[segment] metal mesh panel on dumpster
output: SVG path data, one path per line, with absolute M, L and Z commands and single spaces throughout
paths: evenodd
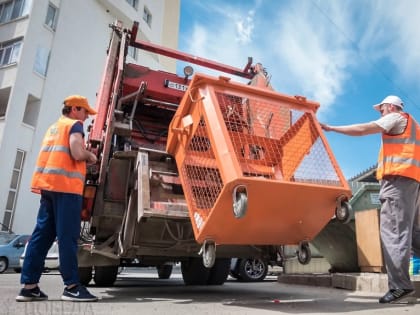
M 192 201 L 194 206 L 204 218 L 207 217 L 209 211 L 213 206 L 223 186 L 222 180 L 218 169 L 216 165 L 216 161 L 208 135 L 205 120 L 201 119 L 198 127 L 188 146 L 185 159 L 181 171 L 187 182 L 185 193 Z
M 244 176 L 259 176 L 271 179 L 331 185 L 341 185 L 336 170 L 333 166 L 325 146 L 320 138 L 312 115 L 307 112 L 292 109 L 287 104 L 273 103 L 217 92 L 216 93 L 219 107 L 223 115 L 224 121 L 234 148 L 237 158 L 240 162 Z

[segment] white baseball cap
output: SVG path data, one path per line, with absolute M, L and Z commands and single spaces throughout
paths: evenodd
M 380 103 L 373 106 L 374 109 L 378 111 L 380 110 L 380 106 L 383 104 L 391 104 L 397 106 L 399 106 L 402 110 L 404 107 L 404 105 L 402 101 L 398 96 L 390 95 L 389 95 Z

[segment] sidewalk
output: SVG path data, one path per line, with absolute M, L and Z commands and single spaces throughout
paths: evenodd
M 278 282 L 282 283 L 295 284 L 319 286 L 339 288 L 354 291 L 385 293 L 388 289 L 387 280 L 387 275 L 382 273 L 335 273 L 333 274 L 324 273 L 320 274 L 279 274 L 278 278 Z M 420 298 L 420 275 L 416 275 L 411 277 L 416 290 L 415 297 Z

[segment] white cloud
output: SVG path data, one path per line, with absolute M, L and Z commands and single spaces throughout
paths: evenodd
M 255 7 L 246 11 L 241 7 L 233 8 L 228 5 L 218 6 L 214 4 L 206 7 L 208 15 L 213 16 L 212 25 L 201 26 L 196 24 L 193 28 L 193 39 L 188 50 L 198 55 L 217 60 L 221 62 L 241 67 L 247 56 L 256 56 L 265 66 L 272 65 L 268 70 L 272 72 L 273 84 L 299 94 L 307 96 L 322 103 L 325 111 L 335 101 L 335 97 L 342 92 L 342 86 L 346 78 L 345 70 L 350 60 L 348 53 L 343 47 L 343 40 L 338 36 L 331 36 L 332 31 L 330 26 L 325 24 L 325 18 L 315 11 L 310 1 L 291 1 L 286 10 L 279 10 L 279 14 L 270 24 L 270 28 L 265 29 L 267 12 L 271 14 L 277 10 L 276 5 L 271 2 L 268 6 L 264 6 L 265 1 L 257 1 Z M 217 35 L 209 32 L 217 27 L 220 31 Z
M 390 26 L 394 28 L 394 37 L 389 42 L 389 48 L 388 52 L 393 62 L 397 65 L 405 79 L 414 79 L 420 88 L 420 77 L 418 69 L 420 68 L 420 37 L 418 36 L 419 22 L 418 23 L 420 8 L 420 1 L 414 1 L 406 0 L 393 4 L 392 14 L 390 11 L 389 17 L 392 22 Z
M 420 78 L 419 71 L 415 70 L 420 68 L 420 38 L 418 35 L 418 12 L 420 12 L 420 2 L 415 0 L 405 0 L 399 1 L 383 0 L 368 2 L 367 8 L 363 11 L 367 12 L 359 24 L 359 46 L 361 55 L 371 63 L 371 70 L 380 73 L 392 86 L 393 90 L 418 107 L 415 100 L 417 93 L 412 90 L 420 88 Z M 383 62 L 391 64 L 392 67 L 385 68 L 382 64 Z M 412 88 L 407 89 L 408 85 Z
M 348 85 L 352 83 L 352 71 L 367 72 L 383 72 L 383 76 L 390 76 L 397 85 L 399 80 L 406 81 L 414 79 L 419 84 L 419 73 L 416 69 L 420 68 L 420 39 L 417 35 L 418 18 L 416 12 L 420 12 L 420 1 L 412 0 L 393 1 L 389 0 L 369 1 L 360 0 L 344 1 L 311 1 L 299 0 L 284 2 L 263 1 L 259 0 L 253 3 L 253 7 L 246 7 L 250 2 L 242 2 L 235 6 L 232 2 L 220 1 L 199 1 L 201 8 L 205 8 L 207 19 L 194 25 L 192 29 L 192 39 L 186 51 L 236 67 L 243 67 L 248 56 L 253 56 L 255 62 L 262 62 L 272 75 L 272 83 L 279 92 L 304 95 L 321 103 L 321 112 L 331 111 L 338 98 L 347 92 Z M 395 73 L 388 73 L 377 64 L 386 59 L 395 66 Z
M 201 57 L 217 61 L 234 67 L 243 68 L 247 61 L 248 53 L 247 45 L 252 41 L 254 25 L 253 20 L 254 11 L 250 10 L 244 19 L 238 12 L 233 15 L 227 10 L 220 11 L 220 6 L 216 11 L 207 11 L 212 17 L 211 25 L 207 24 L 196 23 L 190 28 L 192 29 L 189 35 L 189 39 L 185 44 L 186 47 L 181 49 Z M 211 8 L 207 7 L 208 10 Z
M 261 0 L 255 1 L 255 3 L 253 8 L 247 11 L 243 6 L 236 6 L 224 1 L 220 2 L 216 1 L 198 1 L 193 3 L 206 13 L 207 19 L 203 23 L 209 29 L 216 29 L 218 30 L 217 34 L 213 34 L 217 37 L 221 34 L 225 33 L 227 26 L 230 30 L 233 26 L 236 30 L 234 37 L 241 44 L 247 43 L 252 39 L 254 27 L 254 23 L 253 21 L 256 7 L 257 9 Z
M 334 33 L 331 25 L 325 21 L 325 16 L 311 6 L 310 2 L 299 1 L 291 3 L 287 10 L 281 11 L 277 19 L 279 22 L 271 33 L 271 37 L 276 38 L 273 47 L 278 60 L 280 60 L 282 67 L 288 71 L 287 79 L 295 84 L 289 88 L 295 90 L 300 90 L 301 94 L 316 100 L 322 104 L 321 110 L 325 111 L 334 103 L 336 96 L 342 93 L 344 83 L 347 78 L 346 68 L 352 63 L 351 54 L 347 49 L 345 41 Z M 344 17 L 339 21 L 345 21 Z
M 189 48 L 190 52 L 194 54 L 199 54 L 202 52 L 207 50 L 208 42 L 209 41 L 208 34 L 207 30 L 204 27 L 200 25 L 196 25 L 193 29 L 191 37 L 191 40 L 188 42 L 192 45 Z
M 253 20 L 254 16 L 254 12 L 252 9 L 250 12 L 249 10 L 247 17 L 244 19 L 239 19 L 236 23 L 235 22 L 238 35 L 237 39 L 240 43 L 245 44 L 250 42 L 252 38 L 252 32 L 254 28 L 254 24 Z

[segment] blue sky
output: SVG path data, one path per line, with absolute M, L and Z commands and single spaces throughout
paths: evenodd
M 206 0 L 181 0 L 181 16 L 179 40 L 179 50 L 240 68 L 245 66 L 248 56 L 252 56 L 255 63 L 260 61 L 272 76 L 271 82 L 275 90 L 290 95 L 303 95 L 322 104 L 316 115 L 319 121 L 334 125 L 366 122 L 379 118 L 379 114 L 371 107 L 388 95 L 398 95 L 403 99 L 406 111 L 412 114 L 416 119 L 420 119 L 420 35 L 418 37 L 420 1 L 412 0 Z M 375 165 L 380 144 L 380 134 L 361 137 L 351 137 L 330 132 L 326 134 L 331 148 L 346 178 L 354 176 Z

